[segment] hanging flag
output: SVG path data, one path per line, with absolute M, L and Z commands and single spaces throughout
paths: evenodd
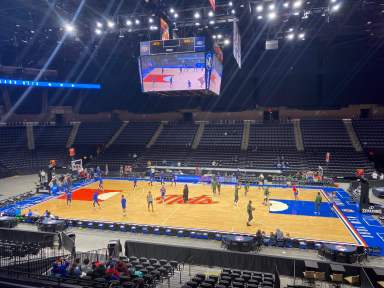
M 213 10 L 214 12 L 216 8 L 216 1 L 214 0 L 209 0 L 211 6 Z
M 162 18 L 160 18 L 160 26 L 161 40 L 169 40 L 170 38 L 169 26 L 167 22 Z
M 234 57 L 236 60 L 240 69 L 241 69 L 242 65 L 241 44 L 241 36 L 239 30 L 237 21 L 234 21 L 233 24 L 233 53 Z

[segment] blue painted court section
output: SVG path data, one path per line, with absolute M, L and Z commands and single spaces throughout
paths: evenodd
M 315 215 L 315 204 L 311 201 L 291 200 L 271 199 L 271 200 L 280 202 L 285 204 L 289 207 L 285 210 L 279 211 L 272 211 L 269 213 L 280 214 L 299 216 L 305 216 L 326 217 L 337 218 L 337 216 L 331 207 L 329 203 L 321 203 L 320 208 L 320 213 Z
M 329 197 L 334 190 L 336 193 L 336 204 L 345 218 L 353 227 L 352 233 L 357 234 L 364 240 L 369 247 L 377 247 L 381 249 L 381 256 L 384 256 L 384 227 L 372 216 L 368 214 L 363 214 L 359 212 L 358 204 L 353 202 L 353 201 L 348 193 L 342 189 L 336 188 L 327 187 L 322 189 Z
M 16 202 L 16 203 L 8 205 L 5 206 L 0 208 L 0 213 L 4 213 L 10 216 L 19 216 L 22 210 L 27 208 L 41 203 L 48 200 L 55 198 L 63 193 L 64 192 L 60 192 L 54 195 L 44 194 L 40 194 L 27 199 L 21 200 Z M 86 181 L 81 181 L 76 183 L 72 185 L 72 191 L 96 181 L 92 180 L 88 180 Z

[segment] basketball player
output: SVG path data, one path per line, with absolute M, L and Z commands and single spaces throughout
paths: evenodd
M 218 194 L 220 197 L 221 188 L 221 184 L 219 179 L 217 182 L 217 188 Z
M 315 199 L 315 214 L 319 215 L 320 213 L 320 208 L 322 200 L 322 198 L 320 193 L 319 191 Z
M 147 201 L 148 211 L 150 211 L 150 207 L 152 208 L 152 212 L 154 212 L 153 203 L 153 197 L 151 193 L 151 191 L 149 191 L 147 195 Z
M 250 184 L 248 180 L 247 182 L 246 180 L 244 188 L 245 193 L 245 197 L 246 197 L 249 191 Z
M 175 173 L 173 176 L 173 184 L 176 188 L 177 180 L 176 182 L 177 179 Z
M 294 186 L 293 184 L 292 188 L 294 196 L 294 199 L 297 200 L 298 200 L 298 189 L 295 184 Z
M 123 194 L 121 197 L 121 205 L 123 213 L 123 216 L 126 216 L 126 199 Z
M 247 226 L 251 226 L 251 222 L 253 219 L 253 212 L 255 209 L 256 208 L 252 207 L 252 202 L 250 199 L 249 202 L 247 206 L 247 210 L 248 216 Z
M 138 178 L 134 177 L 133 182 L 133 188 L 135 189 L 137 186 L 137 179 Z
M 269 191 L 269 187 L 265 187 L 264 190 L 264 200 L 263 205 L 268 205 L 269 201 L 269 196 L 270 192 Z
M 234 204 L 237 208 L 238 207 L 239 195 L 239 187 L 238 183 L 235 184 L 234 197 Z
M 70 206 L 72 201 L 72 193 L 70 188 L 67 188 L 66 193 L 66 202 L 67 206 Z
M 215 197 L 216 193 L 216 188 L 217 186 L 215 176 L 213 176 L 211 181 L 212 191 L 212 192 Z
M 97 189 L 104 191 L 103 182 L 103 180 L 101 176 L 98 177 L 100 177 L 99 180 L 99 188 Z
M 99 195 L 99 191 L 97 190 L 96 189 L 93 195 L 93 207 L 96 207 L 97 204 L 99 208 L 101 208 L 98 197 Z
M 165 205 L 165 202 L 166 190 L 164 185 L 164 183 L 160 189 L 160 192 L 163 205 Z

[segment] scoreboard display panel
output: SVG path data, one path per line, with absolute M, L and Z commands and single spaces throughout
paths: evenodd
M 220 95 L 222 78 L 223 70 L 223 63 L 222 63 L 217 55 L 213 55 L 212 58 L 212 68 L 210 72 L 209 79 L 209 90 L 218 95 Z
M 139 60 L 140 72 L 143 92 L 158 92 L 173 91 L 202 90 L 207 89 L 206 62 L 205 53 L 175 53 L 177 54 L 157 55 L 149 55 L 141 56 Z
M 189 38 L 185 38 L 166 40 L 158 40 L 142 42 L 140 44 L 140 55 L 143 56 L 147 55 L 168 54 L 178 53 L 197 52 L 205 52 L 205 37 L 191 37 Z

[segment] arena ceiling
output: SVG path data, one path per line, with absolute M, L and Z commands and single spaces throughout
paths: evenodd
M 2 0 L 0 4 L 0 64 L 24 67 L 46 67 L 58 70 L 58 80 L 78 82 L 100 82 L 103 86 L 101 93 L 56 91 L 49 97 L 50 105 L 73 105 L 81 111 L 92 112 L 120 109 L 126 109 L 133 112 L 159 112 L 186 109 L 197 109 L 217 111 L 235 111 L 251 109 L 257 106 L 282 106 L 316 108 L 321 107 L 337 107 L 349 104 L 368 103 L 384 104 L 382 73 L 384 61 L 384 0 L 308 0 L 293 8 L 301 0 L 217 0 L 217 10 L 213 18 L 209 17 L 210 6 L 208 0 L 150 0 L 146 1 L 120 0 L 103 1 L 95 0 Z M 193 97 L 181 95 L 177 97 L 152 96 L 141 93 L 137 63 L 139 41 L 159 38 L 159 30 L 150 30 L 147 21 L 152 17 L 155 24 L 160 16 L 168 20 L 172 29 L 181 37 L 202 35 L 210 38 L 219 34 L 230 42 L 232 38 L 232 20 L 239 21 L 242 36 L 243 66 L 240 71 L 232 55 L 232 46 L 222 43 L 225 57 L 224 78 L 221 97 Z M 38 90 L 25 98 L 18 112 L 39 111 L 40 102 Z M 279 40 L 278 50 L 265 50 L 266 40 Z M 126 25 L 129 19 L 140 19 L 140 24 L 131 28 Z M 67 34 L 66 28 L 69 23 L 76 32 Z M 197 12 L 201 15 L 198 27 L 194 16 Z M 108 21 L 113 22 L 113 26 L 109 30 Z M 216 22 L 210 25 L 212 18 Z M 101 34 L 95 33 L 98 28 Z

